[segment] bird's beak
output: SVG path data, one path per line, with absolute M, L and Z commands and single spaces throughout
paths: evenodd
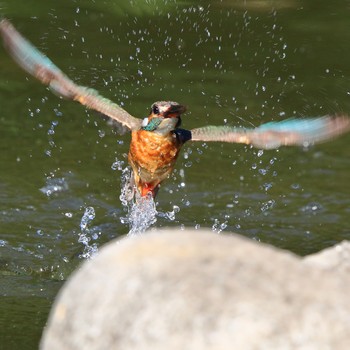
M 174 105 L 169 109 L 164 117 L 167 118 L 180 117 L 180 115 L 186 111 L 186 107 L 182 105 Z

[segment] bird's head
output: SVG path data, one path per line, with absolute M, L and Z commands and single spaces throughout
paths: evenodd
M 167 133 L 171 131 L 180 126 L 181 122 L 181 114 L 185 112 L 186 110 L 185 106 L 178 104 L 180 103 L 169 101 L 159 101 L 152 104 L 149 116 L 143 120 L 142 127 L 143 130 L 151 131 L 155 131 L 161 133 Z

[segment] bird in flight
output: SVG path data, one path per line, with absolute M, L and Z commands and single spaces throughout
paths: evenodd
M 168 101 L 160 101 L 153 104 L 147 118 L 143 119 L 136 118 L 115 103 L 99 95 L 97 91 L 93 89 L 77 85 L 43 54 L 21 35 L 7 19 L 1 19 L 0 24 L 0 32 L 5 48 L 20 67 L 46 85 L 54 92 L 62 97 L 79 102 L 88 108 L 99 112 L 125 127 L 131 131 L 131 141 L 128 159 L 133 171 L 133 183 L 134 193 L 138 192 L 143 197 L 150 193 L 155 197 L 161 184 L 172 172 L 182 146 L 187 142 L 194 142 L 198 141 L 207 142 L 211 141 L 249 144 L 261 149 L 269 149 L 292 145 L 303 146 L 326 141 L 350 130 L 350 118 L 343 114 L 333 116 L 329 115 L 315 118 L 289 119 L 277 122 L 270 122 L 255 128 L 247 128 L 226 126 L 206 126 L 189 130 L 180 128 L 181 116 L 186 110 L 184 106 L 176 102 Z

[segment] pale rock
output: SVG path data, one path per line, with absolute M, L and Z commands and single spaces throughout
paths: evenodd
M 197 350 L 267 349 L 338 350 L 350 348 L 350 279 L 337 275 L 336 271 L 324 270 L 306 263 L 296 255 L 231 234 L 220 235 L 201 230 L 185 231 L 163 229 L 156 232 L 111 242 L 102 249 L 97 257 L 83 264 L 63 287 L 56 301 L 41 343 L 41 350 L 101 349 L 138 350 L 176 349 Z

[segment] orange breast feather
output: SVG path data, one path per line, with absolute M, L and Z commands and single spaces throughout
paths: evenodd
M 156 133 L 143 130 L 132 132 L 132 139 L 130 147 L 129 158 L 134 165 L 156 176 L 161 175 L 162 171 L 166 171 L 170 167 L 172 168 L 177 158 L 180 147 L 175 135 L 171 134 L 165 137 Z

